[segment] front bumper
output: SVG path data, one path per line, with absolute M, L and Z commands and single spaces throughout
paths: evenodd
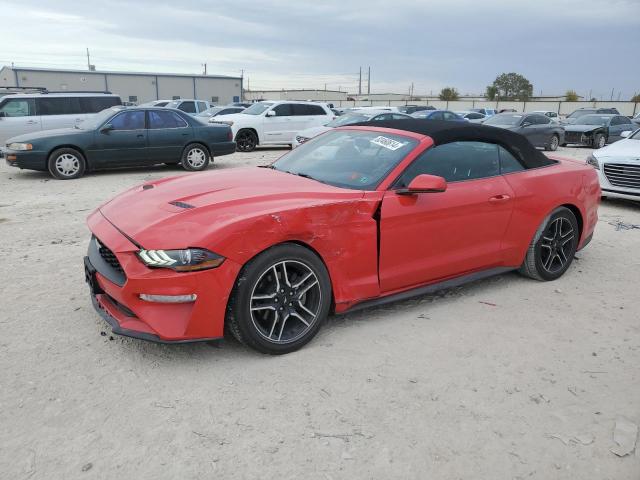
M 23 169 L 46 171 L 47 167 L 46 162 L 47 157 L 46 152 L 34 150 L 26 151 L 19 151 L 7 149 L 3 149 L 3 153 L 7 165 Z
M 94 235 L 90 243 L 88 254 L 85 258 L 85 278 L 89 286 L 93 305 L 97 312 L 111 325 L 113 333 L 160 343 L 179 343 L 216 340 L 223 337 L 224 325 L 227 303 L 240 267 L 228 259 L 218 268 L 197 272 L 181 273 L 168 269 L 152 269 L 145 266 L 135 255 L 139 247 L 135 245 L 97 211 L 87 219 L 90 229 Z M 140 299 L 140 293 L 156 295 L 176 295 L 197 294 L 196 300 L 188 303 L 163 303 L 151 302 Z M 100 239 L 98 244 L 93 238 Z
M 640 188 L 634 188 L 626 186 L 617 185 L 611 182 L 611 181 L 603 171 L 606 163 L 600 162 L 600 168 L 597 173 L 602 192 L 602 196 L 607 197 L 625 199 L 635 201 L 640 201 Z M 621 182 L 624 184 L 627 182 Z
M 591 146 L 593 142 L 593 133 L 575 132 L 565 130 L 564 139 L 561 143 L 568 144 L 582 145 L 587 146 Z

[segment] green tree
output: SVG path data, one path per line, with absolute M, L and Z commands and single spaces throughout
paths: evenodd
M 640 103 L 640 94 L 635 94 L 630 100 L 631 102 Z
M 440 100 L 453 101 L 458 100 L 459 98 L 459 94 L 457 90 L 453 87 L 446 87 L 441 90 L 441 91 L 439 95 Z
M 567 90 L 565 94 L 565 97 L 566 101 L 571 102 L 575 102 L 579 100 L 579 97 L 577 93 L 573 90 Z
M 523 76 L 517 73 L 512 72 L 510 73 L 503 73 L 496 78 L 492 85 L 497 90 L 497 99 L 502 100 L 515 100 L 526 101 L 533 95 L 533 85 Z
M 488 100 L 495 100 L 497 95 L 498 95 L 498 88 L 493 85 L 491 85 L 486 87 L 486 91 L 485 96 Z

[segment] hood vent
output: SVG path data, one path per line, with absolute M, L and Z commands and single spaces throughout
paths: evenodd
M 196 207 L 192 205 L 184 202 L 178 201 L 171 201 L 173 202 L 169 202 L 169 204 L 176 206 L 180 208 L 189 209 L 195 208 Z
M 146 190 L 154 188 L 154 185 L 152 184 L 146 184 L 142 186 L 143 190 Z

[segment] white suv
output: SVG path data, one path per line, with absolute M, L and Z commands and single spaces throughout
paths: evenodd
M 0 98 L 0 146 L 3 146 L 8 138 L 37 131 L 73 127 L 95 113 L 122 103 L 119 95 L 95 93 L 31 93 L 27 94 L 9 94 Z
M 208 120 L 212 123 L 224 123 L 230 125 L 239 151 L 249 152 L 254 150 L 257 145 L 292 145 L 296 133 L 307 128 L 324 125 L 336 117 L 327 104 L 310 102 L 282 101 L 264 101 L 253 104 L 241 113 L 226 115 L 222 117 L 214 117 Z

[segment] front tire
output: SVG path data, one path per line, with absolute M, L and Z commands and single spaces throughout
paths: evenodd
M 598 134 L 594 137 L 593 146 L 594 149 L 598 149 L 603 148 L 606 144 L 606 137 L 602 134 Z
M 47 165 L 49 173 L 55 178 L 61 180 L 67 180 L 81 177 L 86 172 L 86 161 L 83 155 L 78 151 L 72 148 L 61 148 L 52 152 L 48 158 Z
M 244 129 L 239 131 L 236 135 L 236 142 L 237 150 L 243 152 L 250 152 L 254 150 L 258 144 L 258 139 L 257 134 L 253 131 L 248 129 Z
M 285 243 L 266 250 L 250 261 L 240 272 L 230 299 L 227 311 L 226 326 L 238 341 L 260 352 L 270 354 L 285 354 L 299 349 L 311 340 L 316 334 L 329 313 L 331 302 L 331 285 L 328 273 L 322 261 L 315 253 L 297 244 Z
M 558 135 L 554 134 L 553 134 L 550 141 L 548 145 L 545 146 L 545 150 L 548 151 L 556 151 L 559 145 L 559 139 Z
M 559 207 L 552 212 L 542 223 L 538 229 L 528 249 L 524 261 L 519 270 L 522 275 L 541 281 L 552 281 L 562 276 L 572 263 L 577 247 L 580 233 L 577 220 L 573 212 L 565 207 Z
M 207 150 L 202 144 L 193 144 L 187 146 L 183 152 L 181 164 L 186 171 L 201 171 L 207 168 L 210 160 L 209 152 Z

